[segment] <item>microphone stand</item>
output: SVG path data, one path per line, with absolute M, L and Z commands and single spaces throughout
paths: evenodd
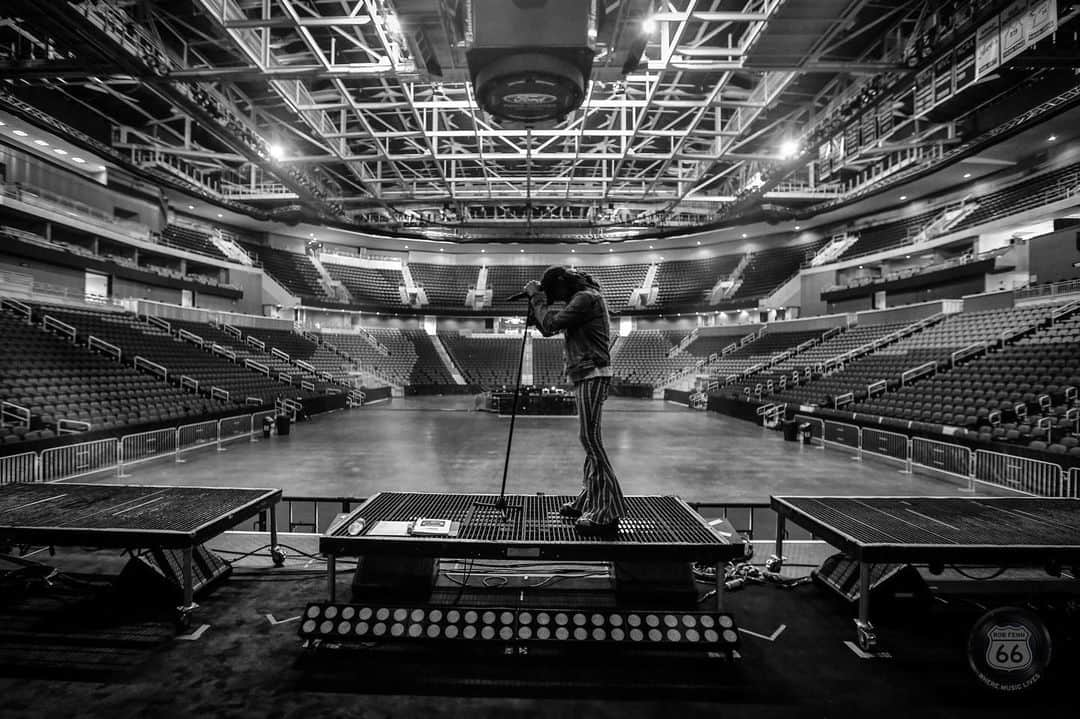
M 494 509 L 500 513 L 503 522 L 508 522 L 512 513 L 522 511 L 521 504 L 509 504 L 506 498 L 506 491 L 509 465 L 520 393 L 524 359 L 529 327 L 531 322 L 531 305 L 526 309 L 524 330 L 520 350 L 516 381 L 513 398 L 500 492 L 498 498 L 493 501 L 475 500 L 473 508 L 481 508 Z

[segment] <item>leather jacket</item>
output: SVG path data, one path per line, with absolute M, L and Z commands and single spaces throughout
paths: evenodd
M 546 338 L 563 331 L 565 339 L 565 371 L 570 380 L 576 383 L 593 370 L 610 365 L 610 323 L 606 303 L 600 291 L 588 287 L 574 294 L 566 305 L 560 309 L 549 304 L 545 293 L 539 290 L 530 300 L 534 323 Z

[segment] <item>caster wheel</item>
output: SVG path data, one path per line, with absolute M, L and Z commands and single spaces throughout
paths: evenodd
M 283 566 L 285 559 L 287 555 L 285 551 L 278 547 L 271 548 L 271 556 L 274 566 L 279 567 Z
M 773 573 L 779 572 L 783 566 L 783 559 L 775 555 L 771 555 L 765 562 L 764 566 L 767 571 Z

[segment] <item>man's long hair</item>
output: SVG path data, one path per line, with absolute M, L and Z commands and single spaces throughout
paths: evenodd
M 572 288 L 574 292 L 588 289 L 601 290 L 599 283 L 589 274 L 579 269 L 568 266 L 554 265 L 545 270 L 542 281 L 542 286 L 548 287 L 557 282 L 564 282 Z

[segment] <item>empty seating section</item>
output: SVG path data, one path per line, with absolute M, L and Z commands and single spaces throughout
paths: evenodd
M 405 284 L 401 271 L 339 264 L 324 259 L 323 264 L 332 278 L 343 283 L 353 298 L 354 303 L 361 305 L 388 306 L 392 305 L 401 306 L 402 302 L 399 288 Z
M 48 314 L 75 327 L 81 337 L 92 335 L 119 347 L 123 351 L 125 360 L 132 362 L 137 355 L 167 368 L 171 381 L 185 375 L 197 381 L 201 392 L 209 392 L 210 387 L 217 387 L 230 393 L 231 404 L 243 405 L 248 396 L 269 404 L 279 397 L 313 396 L 310 392 L 286 384 L 226 358 L 178 339 L 164 330 L 143 322 L 128 314 L 55 307 L 42 308 L 43 314 Z
M 242 338 L 238 338 L 220 328 L 208 323 L 177 320 L 171 320 L 170 324 L 174 332 L 178 332 L 183 329 L 201 338 L 207 343 L 215 343 L 234 352 L 239 360 L 251 359 L 269 367 L 276 375 L 282 372 L 291 374 L 298 372 L 297 368 L 282 360 L 258 349 L 246 343 Z
M 498 388 L 504 386 L 512 386 L 516 383 L 520 346 L 519 341 L 515 337 L 508 335 L 477 335 L 465 336 L 457 332 L 439 333 L 439 337 L 468 384 L 478 385 L 486 389 Z
M 622 382 L 656 386 L 672 374 L 692 366 L 698 361 L 697 357 L 684 353 L 668 358 L 668 354 L 674 346 L 669 337 L 659 330 L 633 330 L 620 342 L 612 359 L 612 366 L 615 377 Z
M 539 280 L 547 265 L 490 265 L 488 269 L 486 287 L 492 291 L 492 309 L 503 311 L 513 314 L 524 314 L 527 305 L 524 301 L 508 303 L 505 298 L 518 293 L 529 280 Z
M 716 360 L 709 365 L 710 373 L 722 377 L 742 372 L 787 350 L 813 339 L 817 339 L 823 334 L 822 330 L 789 332 L 769 331 L 759 338 Z
M 183 225 L 169 224 L 162 231 L 161 236 L 164 241 L 179 248 L 225 260 L 229 259 L 213 242 L 207 233 Z
M 658 289 L 657 302 L 664 307 L 689 306 L 702 306 L 708 301 L 711 290 L 719 280 L 730 275 L 742 259 L 742 255 L 734 254 L 702 259 L 669 261 L 660 263 L 657 270 L 655 282 Z
M 737 290 L 727 302 L 737 304 L 742 300 L 756 299 L 768 295 L 798 271 L 801 265 L 823 247 L 827 239 L 796 246 L 771 248 L 755 252 L 742 273 L 742 281 Z
M 1055 450 L 1062 453 L 1076 446 L 1076 421 L 1065 416 L 1075 404 L 1065 395 L 1069 387 L 1080 389 L 1080 316 L 1075 315 L 1011 344 L 928 378 L 857 404 L 856 411 L 873 413 L 892 418 L 962 427 L 987 442 L 1000 440 L 1041 444 L 1039 450 L 1057 444 Z
M 561 386 L 565 384 L 564 371 L 564 341 L 561 337 L 543 338 L 534 336 L 531 341 L 533 365 L 533 385 L 541 387 Z
M 760 330 L 761 326 L 747 325 L 739 327 L 735 327 L 720 333 L 702 333 L 687 346 L 685 351 L 697 357 L 706 358 L 714 354 L 720 354 L 728 345 L 737 344 L 745 337 Z
M 459 310 L 464 309 L 469 290 L 476 287 L 480 267 L 473 265 L 446 265 L 410 262 L 408 266 L 414 282 L 425 290 L 429 306 L 436 308 L 449 308 Z
M 228 405 L 219 401 L 189 393 L 102 355 L 90 352 L 82 345 L 86 337 L 79 337 L 80 343 L 73 344 L 7 312 L 0 312 L 0 331 L 3 335 L 5 350 L 0 355 L 0 399 L 28 408 L 31 413 L 31 426 L 0 426 L 0 444 L 51 438 L 57 435 L 57 423 L 62 419 L 88 422 L 92 431 L 151 423 L 197 421 L 200 416 L 229 409 Z
M 600 285 L 610 312 L 619 312 L 625 309 L 634 290 L 641 287 L 649 268 L 649 264 L 626 264 L 622 265 L 607 265 L 583 266 L 579 268 L 595 279 Z
M 773 381 L 775 387 L 779 386 L 783 376 L 785 385 L 803 382 L 807 368 L 812 371 L 827 361 L 905 328 L 907 323 L 895 323 L 854 327 L 841 332 L 794 355 L 761 372 L 753 374 L 744 381 L 726 387 L 724 393 L 729 396 L 738 396 L 744 394 L 744 388 L 749 387 L 753 392 L 758 384 L 766 386 L 769 381 Z M 798 373 L 798 380 L 794 379 Z
M 892 387 L 898 386 L 901 374 L 931 361 L 939 366 L 946 366 L 952 353 L 976 343 L 994 340 L 1003 333 L 1021 329 L 1035 323 L 1048 314 L 1047 308 L 1027 308 L 956 314 L 915 334 L 850 363 L 841 370 L 796 388 L 790 388 L 770 398 L 779 401 L 821 404 L 831 404 L 835 397 L 851 392 L 858 400 L 866 397 L 868 385 L 884 380 Z
M 265 271 L 279 283 L 296 296 L 306 297 L 329 298 L 323 287 L 320 274 L 307 255 L 281 250 L 264 245 L 244 243 L 243 247 L 253 254 L 262 264 Z
M 346 353 L 357 361 L 362 369 L 370 370 L 399 386 L 426 385 L 444 385 L 453 384 L 452 378 L 425 332 L 418 329 L 372 328 L 368 331 L 390 354 L 384 354 L 364 336 L 357 334 L 323 334 L 324 340 Z
M 1069 195 L 1080 187 L 1080 163 L 1076 163 L 1032 177 L 1024 179 L 1008 187 L 985 196 L 972 198 L 979 206 L 949 231 L 955 232 L 1043 205 Z
M 943 212 L 944 208 L 926 212 L 910 217 L 895 221 L 872 226 L 858 231 L 858 240 L 849 246 L 837 259 L 839 261 L 884 250 L 907 243 L 911 238 L 928 225 Z

